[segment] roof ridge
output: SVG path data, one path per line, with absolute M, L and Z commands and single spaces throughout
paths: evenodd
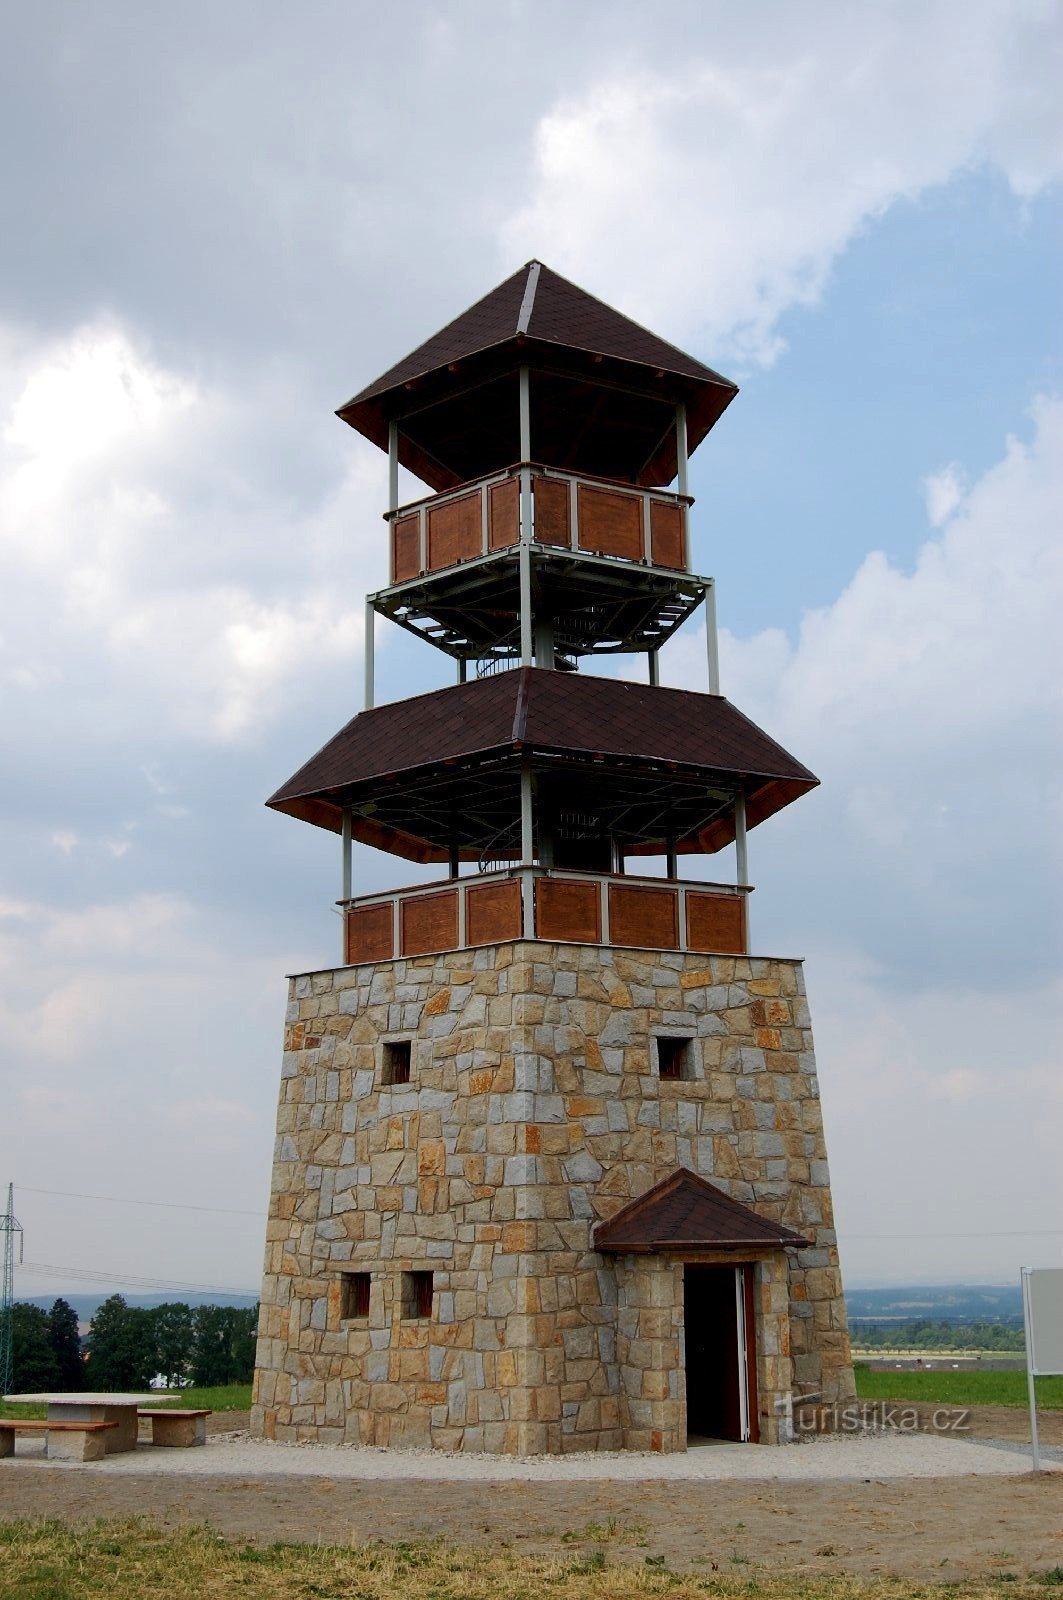
M 528 263 L 528 276 L 517 320 L 516 330 L 519 335 L 527 334 L 529 324 L 533 310 L 536 292 L 542 268 L 542 264 L 534 260 Z

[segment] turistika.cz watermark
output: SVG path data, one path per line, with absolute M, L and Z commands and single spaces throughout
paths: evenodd
M 799 1412 L 794 1418 L 795 1432 L 800 1433 L 853 1433 L 885 1430 L 906 1433 L 961 1433 L 970 1431 L 970 1409 L 953 1407 L 923 1408 L 882 1401 L 868 1401 L 827 1405 L 819 1404 Z

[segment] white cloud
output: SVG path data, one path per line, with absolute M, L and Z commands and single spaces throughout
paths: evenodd
M 258 484 L 240 475 L 249 411 L 159 365 L 122 329 L 110 321 L 78 328 L 68 337 L 37 346 L 8 332 L 3 343 L 17 353 L 0 394 L 0 529 L 10 621 L 0 646 L 10 680 L 28 692 L 45 683 L 102 681 L 94 711 L 131 732 L 165 724 L 187 736 L 230 742 L 260 735 L 284 708 L 300 668 L 321 672 L 357 656 L 363 630 L 358 584 L 337 590 L 336 574 L 369 546 L 378 519 L 368 514 L 380 485 L 371 447 L 346 441 L 349 460 L 329 501 L 309 510 L 269 499 Z M 52 622 L 43 635 L 35 620 L 44 613 Z
M 1063 608 L 1063 551 L 1057 533 L 1063 508 L 1063 401 L 1037 402 L 1030 442 L 1009 439 L 1003 458 L 972 485 L 941 531 L 924 543 L 910 572 L 871 552 L 833 605 L 805 614 L 793 645 L 776 629 L 742 641 L 723 631 L 721 643 L 723 691 L 817 773 L 823 788 L 751 836 L 752 867 L 779 938 L 805 940 L 799 913 L 814 893 L 821 920 L 879 964 L 917 980 L 928 962 L 941 974 L 981 959 L 991 961 L 997 984 L 1022 971 L 1042 971 L 1052 958 L 1056 921 L 1046 884 L 1059 869 L 1063 795 L 1063 681 L 1059 669 L 1058 618 Z M 703 675 L 701 640 L 693 636 L 661 657 L 666 681 L 689 684 Z
M 956 463 L 951 463 L 922 479 L 928 519 L 933 527 L 939 528 L 950 518 L 961 504 L 965 490 L 964 475 Z
M 788 308 L 818 300 L 834 260 L 863 225 L 900 199 L 916 197 L 964 168 L 988 162 L 1003 171 L 1016 193 L 1029 197 L 1063 171 L 1063 114 L 1058 93 L 1059 9 L 1035 0 L 1004 6 L 989 0 L 958 7 L 949 0 L 921 5 L 800 8 L 771 5 L 719 13 L 706 41 L 699 29 L 667 67 L 615 55 L 581 92 L 564 94 L 538 120 L 533 141 L 531 195 L 500 224 L 500 245 L 507 263 L 535 254 L 622 305 L 640 320 L 680 337 L 698 331 L 714 350 L 770 361 L 780 348 L 777 320 Z
M 1029 1228 L 1030 1218 L 1063 1211 L 1063 1172 L 1057 1158 L 1061 1106 L 1057 1055 L 1063 1032 L 1063 993 L 1058 982 L 1063 812 L 1063 692 L 1057 620 L 1063 612 L 1063 402 L 1042 400 L 1033 408 L 1030 440 L 1008 439 L 1002 459 L 952 503 L 941 530 L 925 542 L 909 572 L 871 553 L 834 604 L 806 615 L 793 645 L 776 629 L 746 640 L 723 635 L 723 691 L 822 777 L 822 789 L 754 831 L 750 840 L 755 938 L 760 949 L 804 950 L 822 1074 L 840 1228 L 854 1236 L 846 1257 L 858 1278 L 1014 1274 L 1023 1259 L 1056 1259 L 1059 1240 L 991 1240 L 986 1231 Z M 703 642 L 693 638 L 661 657 L 667 681 L 687 685 L 702 668 Z M 962 1233 L 964 1239 L 880 1240 L 872 1235 Z

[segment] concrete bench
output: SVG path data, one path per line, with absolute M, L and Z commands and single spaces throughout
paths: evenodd
M 105 1453 L 105 1433 L 118 1427 L 117 1422 L 101 1421 L 69 1421 L 26 1419 L 0 1419 L 0 1458 L 13 1456 L 16 1433 L 46 1433 L 46 1452 L 50 1459 L 78 1461 L 94 1461 L 102 1458 Z
M 151 1445 L 169 1447 L 188 1447 L 206 1444 L 205 1420 L 212 1412 L 208 1410 L 159 1408 L 161 1409 L 140 1408 L 137 1417 L 149 1419 L 152 1425 Z

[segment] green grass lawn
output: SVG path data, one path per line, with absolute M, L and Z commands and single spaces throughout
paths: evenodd
M 871 1372 L 864 1364 L 856 1364 L 856 1385 L 859 1398 L 873 1400 L 901 1400 L 959 1406 L 992 1405 L 1023 1408 L 1028 1404 L 1026 1375 L 1025 1371 L 931 1370 L 898 1369 Z M 1063 1410 L 1063 1377 L 1048 1376 L 1036 1379 L 1038 1408 Z
M 251 1406 L 252 1384 L 215 1387 L 190 1387 L 167 1399 L 160 1399 L 159 1404 L 180 1408 L 206 1408 L 216 1412 L 247 1411 Z
M 245 1411 L 250 1408 L 252 1387 L 248 1384 L 219 1387 L 189 1388 L 169 1396 L 159 1395 L 158 1405 L 173 1408 L 206 1408 L 216 1412 Z M 33 1419 L 45 1417 L 45 1407 L 40 1405 L 13 1405 L 0 1400 L 0 1417 Z
M 281 1600 L 317 1596 L 335 1600 L 540 1600 L 546 1594 L 553 1600 L 696 1600 L 757 1596 L 769 1600 L 1001 1600 L 1043 1600 L 1059 1592 L 1063 1569 L 1057 1568 L 1027 1579 L 1004 1573 L 945 1585 L 890 1578 L 857 1579 L 835 1573 L 777 1574 L 766 1567 L 747 1565 L 741 1573 L 676 1573 L 657 1556 L 620 1562 L 604 1548 L 556 1556 L 519 1555 L 504 1545 L 462 1549 L 437 1541 L 328 1547 L 300 1544 L 258 1545 L 226 1540 L 206 1528 L 160 1529 L 143 1520 L 65 1524 L 49 1519 L 0 1524 L 0 1600 L 142 1600 L 146 1594 L 156 1600 Z

